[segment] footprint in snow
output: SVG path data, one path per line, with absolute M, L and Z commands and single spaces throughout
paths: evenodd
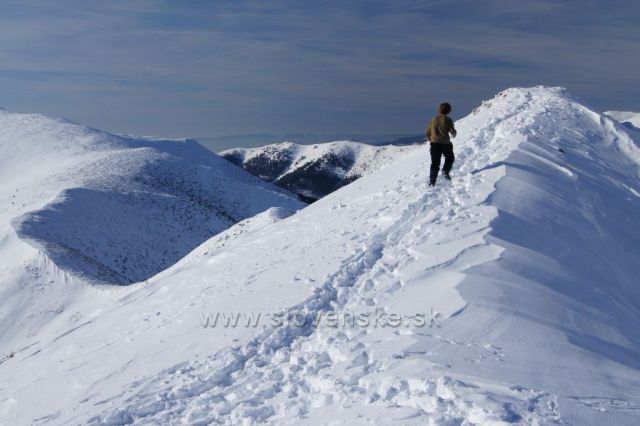
M 581 405 L 588 407 L 601 412 L 605 412 L 609 410 L 640 411 L 640 407 L 626 400 L 617 398 L 595 397 L 592 396 L 588 397 L 571 396 L 570 398 L 576 401 Z

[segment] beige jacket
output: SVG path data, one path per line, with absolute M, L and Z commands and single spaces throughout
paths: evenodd
M 426 138 L 432 143 L 438 143 L 451 144 L 450 135 L 454 138 L 457 134 L 453 121 L 448 115 L 440 114 L 434 117 L 433 117 L 429 125 L 426 130 Z

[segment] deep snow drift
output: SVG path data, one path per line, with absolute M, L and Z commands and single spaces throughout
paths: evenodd
M 302 145 L 289 142 L 277 143 L 254 148 L 236 148 L 220 152 L 221 156 L 256 176 L 300 195 L 306 200 L 317 200 L 363 176 L 368 175 L 388 165 L 396 162 L 408 153 L 418 149 L 420 145 L 392 145 L 374 146 L 359 142 L 345 140 L 311 145 Z
M 634 221 L 640 208 L 640 151 L 635 136 L 611 119 L 586 108 L 561 89 L 539 87 L 504 91 L 459 122 L 453 183 L 439 182 L 436 188 L 427 190 L 428 150 L 425 146 L 399 162 L 342 188 L 287 219 L 277 208 L 244 221 L 206 242 L 175 265 L 142 284 L 82 292 L 0 366 L 0 421 L 13 424 L 37 423 L 238 424 L 264 421 L 276 424 L 507 424 L 637 424 L 640 408 L 640 287 L 640 231 Z M 223 327 L 219 314 L 264 315 L 247 326 Z M 358 315 L 369 323 L 340 321 Z

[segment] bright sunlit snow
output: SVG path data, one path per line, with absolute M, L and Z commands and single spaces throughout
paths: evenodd
M 428 146 L 423 146 L 301 210 L 297 201 L 187 141 L 155 141 L 119 137 L 40 117 L 0 113 L 2 197 L 1 249 L 0 423 L 7 424 L 282 424 L 560 424 L 636 424 L 640 414 L 640 231 L 636 223 L 640 209 L 640 134 L 590 109 L 559 88 L 507 89 L 458 122 L 452 183 L 440 178 L 435 188 L 428 188 Z M 93 283 L 103 267 L 129 278 L 125 287 Z M 118 256 L 130 259 L 147 249 L 149 254 L 125 274 Z M 243 315 L 236 328 L 213 321 L 234 313 Z M 370 321 L 353 325 L 347 320 L 355 315 Z M 261 314 L 255 327 L 243 319 Z

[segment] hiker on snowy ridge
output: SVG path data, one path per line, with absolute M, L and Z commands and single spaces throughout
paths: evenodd
M 446 179 L 451 180 L 450 172 L 454 162 L 455 158 L 453 151 L 453 146 L 449 137 L 455 137 L 457 133 L 455 129 L 453 121 L 448 115 L 451 111 L 451 105 L 446 102 L 439 105 L 439 114 L 433 118 L 426 130 L 426 136 L 430 143 L 431 163 L 429 185 L 431 187 L 435 186 L 438 174 L 440 168 L 441 158 L 444 154 L 445 160 L 442 171 Z

